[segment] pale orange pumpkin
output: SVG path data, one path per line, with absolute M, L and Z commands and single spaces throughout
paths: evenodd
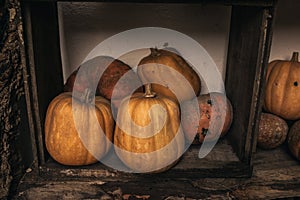
M 160 172 L 168 169 L 175 164 L 179 157 L 183 154 L 185 142 L 184 135 L 180 127 L 180 111 L 177 103 L 163 96 L 157 95 L 151 91 L 150 83 L 146 87 L 146 93 L 137 93 L 132 96 L 127 98 L 122 102 L 118 112 L 117 121 L 114 136 L 115 151 L 122 162 L 131 169 L 136 172 L 144 173 L 145 172 Z
M 60 94 L 52 100 L 48 107 L 45 123 L 45 142 L 47 150 L 53 159 L 62 164 L 67 165 L 73 165 L 75 166 L 92 164 L 97 162 L 97 160 L 102 158 L 109 151 L 113 137 L 114 122 L 109 101 L 102 97 L 98 96 L 95 97 L 95 104 L 91 103 L 90 94 L 86 93 L 84 98 L 85 103 L 75 97 L 72 105 L 72 92 L 65 92 Z M 101 134 L 101 128 L 102 128 L 104 134 Z
M 300 97 L 300 62 L 298 62 L 298 52 L 294 52 L 291 61 L 279 60 L 272 61 L 269 65 L 267 70 L 266 81 L 266 85 L 264 106 L 265 110 L 276 115 L 280 116 L 285 119 L 290 120 L 295 120 L 300 118 L 300 105 L 299 101 Z
M 179 55 L 171 51 L 166 50 L 162 49 L 157 49 L 151 48 L 151 54 L 143 58 L 138 65 L 137 72 L 143 83 L 152 83 L 152 87 L 154 92 L 158 93 L 180 102 L 191 99 L 199 94 L 201 89 L 201 83 L 200 79 L 198 75 L 190 65 Z M 171 89 L 176 89 L 176 96 Z M 189 89 L 191 85 L 192 89 Z

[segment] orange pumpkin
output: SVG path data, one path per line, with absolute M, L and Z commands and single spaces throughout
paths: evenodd
M 179 157 L 183 154 L 185 142 L 184 135 L 180 127 L 180 112 L 177 103 L 163 96 L 157 95 L 151 91 L 150 84 L 146 85 L 146 93 L 137 93 L 132 96 L 127 98 L 122 102 L 118 112 L 117 123 L 115 130 L 114 137 L 115 150 L 117 155 L 124 164 L 136 172 L 160 172 L 168 169 L 175 164 Z
M 272 61 L 269 65 L 267 70 L 266 81 L 266 86 L 264 106 L 266 111 L 270 112 L 288 120 L 295 120 L 300 118 L 300 106 L 299 102 L 300 96 L 300 62 L 298 62 L 298 52 L 294 52 L 291 61 L 278 60 Z
M 198 75 L 194 70 L 183 58 L 172 51 L 161 49 L 155 49 L 151 48 L 151 54 L 143 58 L 138 65 L 137 71 L 139 76 L 144 83 L 152 82 L 152 87 L 154 92 L 161 94 L 174 100 L 179 102 L 191 99 L 199 94 L 201 89 L 201 83 L 200 79 Z M 176 96 L 173 92 L 171 88 L 176 89 Z M 191 85 L 193 89 L 189 90 Z
M 213 92 L 208 94 L 204 94 L 197 97 L 197 104 L 198 108 L 190 101 L 185 101 L 182 106 L 181 110 L 183 115 L 182 122 L 183 129 L 187 139 L 192 142 L 196 136 L 196 141 L 193 143 L 202 143 L 206 137 L 210 141 L 217 139 L 219 134 L 221 138 L 227 133 L 231 125 L 233 117 L 232 105 L 228 99 L 223 93 Z M 198 114 L 197 109 L 199 109 L 199 113 Z
M 74 166 L 91 164 L 97 162 L 97 159 L 101 159 L 109 151 L 113 137 L 114 122 L 111 111 L 109 101 L 99 96 L 95 96 L 95 104 L 90 102 L 90 97 L 88 93 L 85 96 L 86 103 L 74 98 L 74 101 L 72 105 L 72 92 L 66 92 L 60 94 L 51 101 L 46 114 L 45 127 L 45 142 L 47 150 L 53 159 L 62 164 L 67 165 L 74 165 Z M 101 131 L 100 126 L 105 134 L 101 135 Z

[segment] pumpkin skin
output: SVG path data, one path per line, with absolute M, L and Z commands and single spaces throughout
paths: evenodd
M 177 103 L 163 96 L 157 95 L 149 91 L 148 87 L 147 85 L 145 94 L 141 93 L 137 93 L 132 96 L 127 98 L 122 102 L 118 112 L 117 122 L 114 134 L 114 141 L 116 154 L 124 164 L 135 172 L 142 173 L 154 173 L 165 171 L 174 165 L 182 154 L 183 154 L 185 142 L 184 135 L 180 127 L 180 111 Z M 130 125 L 130 120 L 139 126 L 134 126 Z M 158 109 L 154 107 L 159 105 Z M 160 109 L 161 107 L 166 110 Z M 148 126 L 149 129 L 145 128 Z M 128 107 L 126 106 L 128 102 Z
M 266 81 L 266 85 L 264 106 L 265 110 L 269 112 L 277 115 L 287 120 L 296 120 L 300 118 L 300 104 L 298 103 L 300 98 L 300 62 L 298 62 L 298 52 L 294 52 L 291 61 L 278 60 L 272 61 L 269 65 L 267 70 Z
M 202 143 L 206 137 L 208 142 L 209 141 L 217 140 L 220 133 L 220 137 L 224 137 L 224 136 L 228 131 L 231 125 L 233 118 L 233 111 L 232 106 L 228 98 L 224 94 L 216 92 L 213 92 L 208 94 L 204 94 L 197 97 L 199 112 L 200 116 L 198 115 L 197 110 L 191 102 L 192 101 L 186 101 L 183 103 L 181 111 L 183 116 L 182 121 L 182 126 L 185 134 L 188 141 L 195 143 Z
M 288 146 L 290 151 L 294 156 L 296 159 L 300 160 L 300 121 L 298 120 L 292 125 L 288 134 L 287 143 L 288 141 Z
M 183 58 L 172 51 L 161 49 L 155 49 L 151 48 L 151 54 L 143 58 L 138 65 L 137 71 L 139 76 L 144 84 L 148 83 L 148 82 L 152 83 L 152 87 L 154 92 L 161 94 L 174 100 L 180 102 L 191 99 L 199 94 L 201 89 L 201 83 L 200 79 L 198 75 L 194 70 Z M 168 88 L 176 88 L 176 95 Z M 183 76 L 183 77 L 177 75 L 174 70 Z M 193 91 L 189 90 L 190 86 L 191 84 Z M 160 65 L 164 65 L 166 67 L 161 67 Z M 163 82 L 159 85 L 158 82 Z M 185 81 L 186 79 L 188 82 L 186 83 Z M 188 83 L 188 87 L 186 84 Z
M 117 109 L 121 100 L 127 96 L 134 90 L 137 89 L 134 87 L 141 85 L 141 81 L 136 73 L 132 69 L 132 68 L 123 62 L 117 59 L 107 56 L 99 56 L 97 60 L 99 62 L 97 67 L 93 68 L 89 70 L 85 77 L 79 77 L 79 84 L 75 86 L 74 85 L 75 80 L 77 76 L 76 76 L 80 67 L 71 74 L 68 78 L 66 82 L 64 87 L 64 91 L 72 92 L 74 87 L 80 92 L 84 92 L 85 88 L 90 88 L 89 84 L 97 83 L 96 95 L 102 96 L 111 101 L 114 90 L 114 98 L 112 103 Z M 97 79 L 97 74 L 101 73 L 102 71 L 102 75 L 98 81 Z M 140 86 L 136 91 L 142 92 L 144 90 Z M 126 74 L 126 78 L 122 79 L 120 78 Z M 115 87 L 118 81 L 120 81 L 117 88 Z
M 281 145 L 286 139 L 288 131 L 288 126 L 286 122 L 281 118 L 275 115 L 268 113 L 262 113 L 261 116 L 259 124 L 259 130 L 258 135 L 257 144 L 260 148 L 267 149 L 273 149 Z
M 74 117 L 72 110 L 72 92 L 65 92 L 60 94 L 52 100 L 48 107 L 45 123 L 45 142 L 47 150 L 53 159 L 62 164 L 76 166 L 93 164 L 98 161 L 88 150 L 92 150 L 93 154 L 100 160 L 109 151 L 113 137 L 114 122 L 110 107 L 109 101 L 99 96 L 95 96 L 95 104 L 87 103 L 74 99 L 73 105 L 78 113 L 78 119 L 76 116 L 76 121 L 82 122 L 75 127 Z M 79 134 L 76 127 L 84 131 L 80 137 Z M 98 127 L 101 127 L 105 135 L 100 135 L 100 131 Z M 92 111 L 94 108 L 97 118 L 95 118 Z M 94 125 L 99 123 L 100 126 Z M 88 145 L 86 149 L 85 143 Z M 94 119 L 99 121 L 92 120 Z

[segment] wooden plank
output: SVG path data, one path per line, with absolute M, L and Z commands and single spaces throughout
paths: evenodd
M 122 3 L 181 3 L 185 4 L 189 3 L 196 4 L 214 4 L 233 5 L 253 6 L 257 6 L 268 7 L 273 6 L 275 1 L 277 0 L 124 0 L 126 1 L 118 0 L 93 0 L 90 2 L 101 2 Z M 82 2 L 82 0 L 25 0 L 23 1 L 32 2 L 62 2 L 66 1 L 67 2 Z
M 23 8 L 25 8 L 25 19 L 27 42 L 28 63 L 30 67 L 31 93 L 31 103 L 33 108 L 35 129 L 38 141 L 39 153 L 39 159 L 41 163 L 44 163 L 46 151 L 43 146 L 44 141 L 43 136 L 43 126 L 47 108 L 51 100 L 63 90 L 63 79 L 61 59 L 60 54 L 59 37 L 58 26 L 57 7 L 55 2 L 42 2 L 44 3 L 34 2 L 36 3 L 23 4 Z
M 51 159 L 49 159 L 46 165 L 41 166 L 40 171 L 40 175 L 45 178 L 50 177 L 56 177 L 64 180 L 69 179 L 78 179 L 83 178 L 85 179 L 94 178 L 106 180 L 116 179 L 125 177 L 129 179 L 160 177 L 169 178 L 192 179 L 203 177 L 249 177 L 252 171 L 251 167 L 241 162 L 233 151 L 231 145 L 229 145 L 227 140 L 221 140 L 209 154 L 204 159 L 198 159 L 199 145 L 191 146 L 175 166 L 166 172 L 157 174 L 136 174 L 120 172 L 105 166 L 103 164 L 99 163 L 90 166 L 74 167 L 64 166 L 57 163 Z
M 37 112 L 33 103 L 33 96 L 38 96 L 32 94 L 37 94 L 36 87 L 31 86 L 37 84 L 33 83 L 34 79 L 33 78 L 34 72 L 32 75 L 32 67 L 34 62 L 32 45 L 31 30 L 31 21 L 30 10 L 28 5 L 23 5 L 22 9 L 23 11 L 24 36 L 24 40 L 27 41 L 24 45 L 24 47 L 21 51 L 22 57 L 22 61 L 26 66 L 23 67 L 24 87 L 25 98 L 26 104 L 27 116 L 22 119 L 28 119 L 28 128 L 27 133 L 30 134 L 30 140 L 33 158 L 34 162 L 33 162 L 36 168 L 38 167 L 38 157 L 43 158 L 43 151 L 38 151 L 38 149 L 44 149 L 37 143 L 36 134 L 36 125 L 35 121 Z M 22 135 L 26 135 L 25 133 Z M 40 154 L 40 156 L 37 155 Z
M 226 88 L 226 93 L 233 104 L 234 116 L 233 122 L 231 128 L 231 132 L 228 137 L 233 147 L 240 159 L 246 163 L 251 163 L 251 155 L 256 144 L 255 142 L 261 108 L 261 92 L 262 88 L 261 79 L 262 79 L 265 66 L 265 61 L 269 53 L 268 49 L 269 33 L 267 30 L 269 24 L 268 19 L 269 19 L 270 11 L 266 9 L 255 7 L 234 6 L 232 9 L 232 14 L 228 54 L 226 73 L 226 80 L 225 84 Z
M 123 178 L 119 177 L 108 181 L 101 178 L 91 179 L 63 180 L 52 177 L 47 179 L 37 177 L 33 172 L 29 173 L 21 183 L 19 189 L 15 197 L 18 199 L 41 199 L 45 198 L 50 199 L 61 199 L 65 198 L 80 199 L 100 199 L 105 197 L 109 199 L 119 199 L 131 196 L 132 199 L 143 196 L 152 199 L 198 199 L 202 198 L 221 199 L 272 199 L 300 197 L 300 162 L 293 158 L 284 144 L 282 147 L 274 150 L 263 150 L 259 149 L 256 155 L 254 173 L 251 178 L 210 178 L 188 179 L 184 179 L 164 178 L 156 176 L 152 176 L 147 179 L 143 177 L 133 179 Z

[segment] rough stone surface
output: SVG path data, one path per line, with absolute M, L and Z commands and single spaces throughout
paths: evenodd
M 19 168 L 20 158 L 19 153 L 15 147 L 17 138 L 19 134 L 20 114 L 19 101 L 23 94 L 24 96 L 23 87 L 22 74 L 21 55 L 20 50 L 23 44 L 20 5 L 18 0 L 4 0 L 0 2 L 0 36 L 1 34 L 0 43 L 0 80 L 0 199 L 6 198 L 9 194 L 13 184 L 17 180 L 16 178 L 20 172 L 20 166 Z

